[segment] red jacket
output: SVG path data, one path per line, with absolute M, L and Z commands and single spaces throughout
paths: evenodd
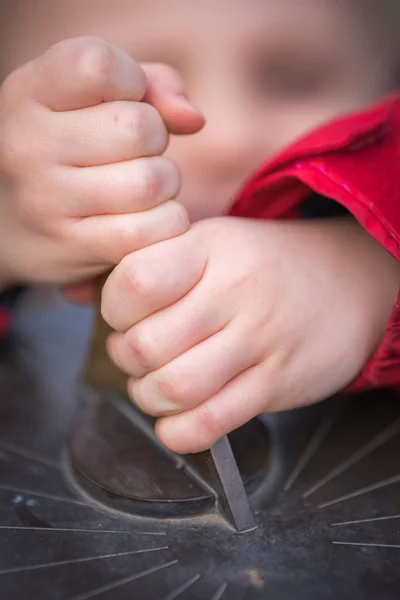
M 373 237 L 396 259 L 400 261 L 400 93 L 388 98 L 373 108 L 335 121 L 315 131 L 286 150 L 256 172 L 243 189 L 232 209 L 232 215 L 256 218 L 280 219 L 298 217 L 300 204 L 313 192 L 336 201 L 344 206 L 358 221 L 367 232 Z M 353 390 L 400 385 L 400 294 L 380 346 L 352 386 Z

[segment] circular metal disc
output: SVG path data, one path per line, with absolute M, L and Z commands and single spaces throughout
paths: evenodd
M 171 453 L 164 454 L 157 443 L 132 422 L 109 401 L 104 393 L 89 390 L 78 411 L 68 442 L 68 456 L 75 481 L 88 494 L 111 508 L 138 515 L 160 517 L 199 516 L 209 512 L 214 508 L 216 501 L 211 459 L 208 452 L 181 458 Z M 260 420 L 254 420 L 231 434 L 230 441 L 245 487 L 249 494 L 260 492 L 267 475 L 269 451 L 268 430 Z M 122 400 L 127 411 L 134 411 L 127 401 Z M 189 476 L 194 470 L 199 479 Z M 190 460 L 190 472 L 184 467 Z
M 19 357 L 11 359 L 8 352 L 1 361 L 0 376 L 2 395 L 0 407 L 0 597 L 5 599 L 72 600 L 155 600 L 257 600 L 329 600 L 361 598 L 365 600 L 394 600 L 400 596 L 400 468 L 398 462 L 400 450 L 400 398 L 381 393 L 349 399 L 337 399 L 314 408 L 264 418 L 271 440 L 268 500 L 257 513 L 258 529 L 239 536 L 215 516 L 206 515 L 199 518 L 161 519 L 137 517 L 113 510 L 86 497 L 71 484 L 65 452 L 66 438 L 75 414 L 74 394 L 67 400 L 62 386 L 49 385 Z M 59 364 L 60 382 L 66 365 L 65 358 Z M 58 376 L 53 361 L 51 377 L 54 384 Z

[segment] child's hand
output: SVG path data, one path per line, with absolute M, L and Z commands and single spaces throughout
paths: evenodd
M 356 377 L 380 341 L 396 299 L 399 284 L 400 266 L 352 219 L 305 222 L 262 222 L 229 218 L 201 221 L 180 237 L 157 244 L 126 257 L 110 276 L 103 293 L 103 316 L 117 332 L 110 337 L 109 351 L 116 364 L 131 375 L 129 390 L 136 403 L 149 414 L 161 417 L 157 426 L 159 436 L 166 445 L 178 452 L 192 452 L 208 448 L 219 438 L 262 412 L 283 410 L 320 400 L 342 389 Z
M 79 38 L 58 43 L 42 56 L 12 73 L 0 88 L 0 284 L 39 281 L 65 283 L 94 276 L 109 266 L 117 264 L 127 253 L 183 232 L 189 227 L 186 212 L 174 199 L 180 186 L 180 174 L 176 165 L 162 155 L 168 144 L 168 130 L 177 133 L 190 133 L 202 128 L 203 118 L 182 96 L 180 79 L 174 71 L 160 65 L 139 66 L 123 51 L 99 39 Z

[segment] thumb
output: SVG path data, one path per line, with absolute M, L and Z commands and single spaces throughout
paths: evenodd
M 185 134 L 196 133 L 204 126 L 205 122 L 204 116 L 187 100 L 184 94 L 184 88 L 182 79 L 176 70 L 164 64 L 154 64 L 146 63 L 141 65 L 147 77 L 147 88 L 144 100 L 156 108 L 164 120 L 169 131 L 174 134 Z

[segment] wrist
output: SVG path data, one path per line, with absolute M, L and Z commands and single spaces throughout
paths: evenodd
M 370 340 L 370 351 L 365 360 L 369 360 L 384 338 L 393 310 L 398 299 L 400 284 L 400 263 L 389 254 L 382 246 L 360 227 L 363 239 L 359 243 L 365 247 L 365 263 L 360 262 L 360 268 L 364 269 L 363 279 L 369 279 L 369 285 L 365 288 L 364 300 L 367 306 L 365 328 L 365 337 Z
M 363 229 L 355 219 L 339 219 L 336 224 L 332 221 L 332 228 L 339 226 L 339 231 L 333 233 L 334 244 L 342 256 L 338 263 L 338 283 L 346 293 L 346 302 L 348 313 L 346 331 L 348 346 L 348 361 L 353 363 L 353 377 L 345 384 L 348 391 L 357 391 L 386 384 L 378 373 L 382 368 L 376 364 L 382 362 L 377 356 L 387 352 L 392 336 L 390 332 L 394 309 L 398 300 L 400 284 L 400 263 L 395 259 L 368 233 Z M 344 273 L 344 279 L 340 280 Z

